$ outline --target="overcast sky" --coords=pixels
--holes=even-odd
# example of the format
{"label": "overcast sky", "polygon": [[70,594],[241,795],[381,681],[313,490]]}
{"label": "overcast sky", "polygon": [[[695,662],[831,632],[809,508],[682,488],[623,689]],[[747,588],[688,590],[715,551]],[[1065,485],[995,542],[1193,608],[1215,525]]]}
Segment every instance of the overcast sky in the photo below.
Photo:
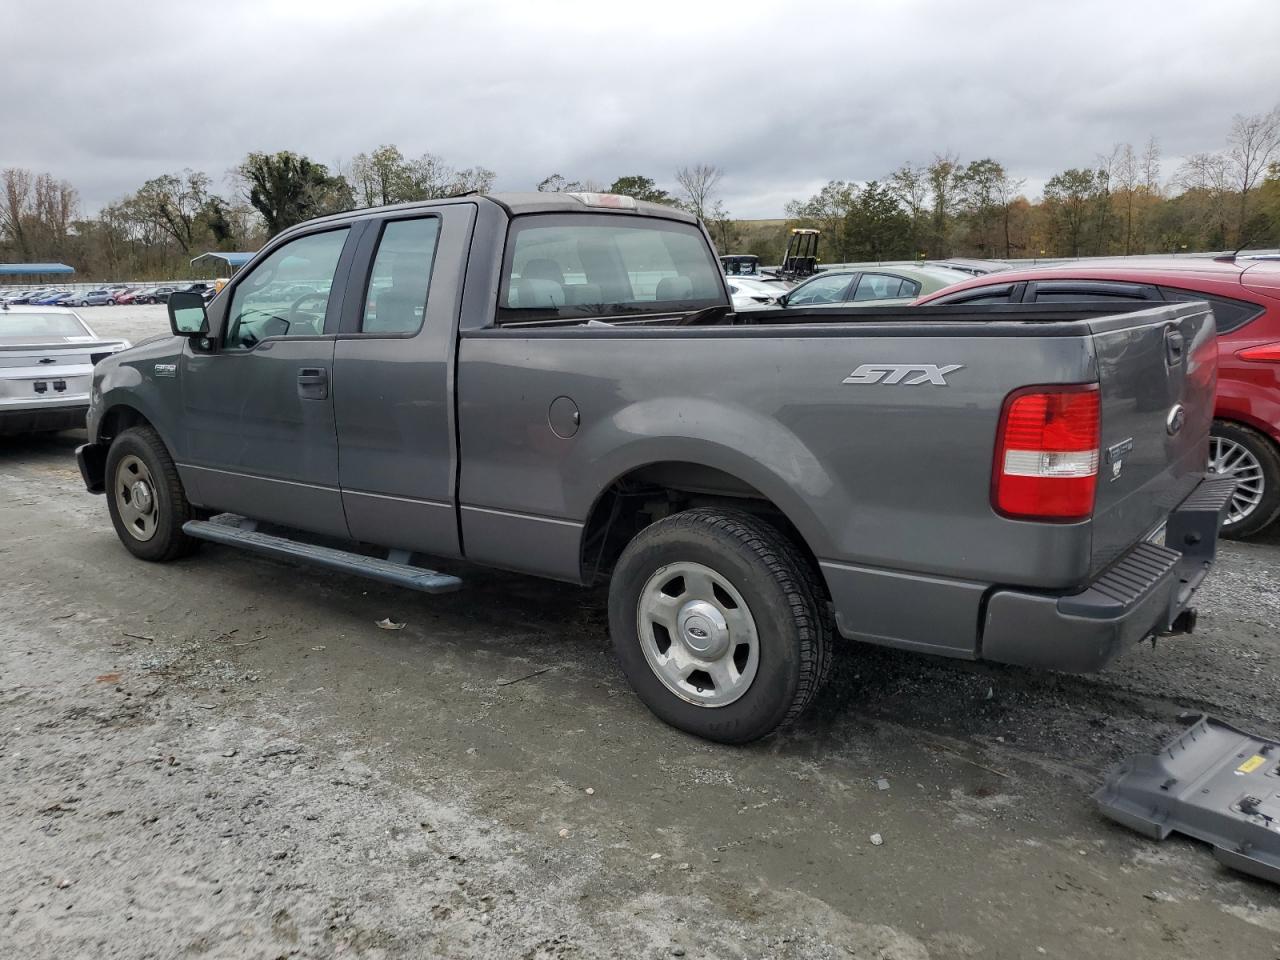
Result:
{"label": "overcast sky", "polygon": [[1232,114],[1264,112],[1280,99],[1280,0],[1052,2],[880,0],[739,2],[523,0],[455,2],[412,0],[126,0],[0,0],[0,163],[47,171],[78,186],[86,213],[129,192],[150,177],[188,167],[207,171],[228,192],[227,171],[248,151],[292,149],[334,167],[385,142],[411,155],[431,151],[455,166],[483,165],[498,172],[497,189],[528,189],[551,172],[608,183],[620,174],[643,173],[670,187],[677,166],[703,161],[723,167],[722,199],[735,217],[780,217],[786,200],[809,195],[829,179],[876,179],[903,163],[949,149],[965,160],[991,155],[1027,181],[1031,195],[1056,170],[1089,164],[1118,142],[1160,138],[1167,177],[1181,155],[1222,148]]}

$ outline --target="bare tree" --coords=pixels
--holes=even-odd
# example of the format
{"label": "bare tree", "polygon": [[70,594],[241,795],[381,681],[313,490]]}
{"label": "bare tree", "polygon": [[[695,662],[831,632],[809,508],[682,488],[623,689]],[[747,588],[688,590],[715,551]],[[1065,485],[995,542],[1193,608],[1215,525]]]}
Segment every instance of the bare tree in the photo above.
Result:
{"label": "bare tree", "polygon": [[911,223],[911,243],[913,250],[913,257],[923,252],[921,248],[927,214],[928,187],[925,171],[909,162],[889,175],[888,186],[906,210]]}
{"label": "bare tree", "polygon": [[1185,192],[1184,199],[1189,200],[1212,247],[1222,248],[1227,244],[1229,211],[1233,190],[1233,180],[1230,160],[1223,153],[1202,153],[1187,157],[1175,176],[1175,181]]}
{"label": "bare tree", "polygon": [[1137,194],[1139,173],[1137,156],[1131,144],[1124,143],[1115,164],[1115,173],[1114,180],[1116,188],[1115,194],[1120,198],[1124,220],[1123,251],[1126,256],[1131,255],[1134,229],[1134,216]]}
{"label": "bare tree", "polygon": [[711,164],[699,163],[692,167],[681,167],[675,174],[676,181],[683,194],[688,209],[704,222],[714,217],[715,211],[715,195],[717,187],[723,176],[723,170]]}
{"label": "bare tree", "polygon": [[932,202],[932,243],[936,256],[946,256],[950,254],[949,243],[950,226],[954,216],[954,209],[957,204],[965,180],[966,168],[954,154],[935,154],[933,160],[924,171]]}
{"label": "bare tree", "polygon": [[29,200],[32,187],[33,175],[29,170],[18,168],[6,168],[0,176],[4,191],[3,204],[0,208],[0,237],[6,239],[20,257],[24,260],[31,258],[25,220],[29,217]]}
{"label": "bare tree", "polygon": [[1272,160],[1280,151],[1280,104],[1267,113],[1251,116],[1235,115],[1228,139],[1227,162],[1235,190],[1239,192],[1235,245],[1242,246],[1250,242],[1245,234],[1251,193],[1265,174]]}

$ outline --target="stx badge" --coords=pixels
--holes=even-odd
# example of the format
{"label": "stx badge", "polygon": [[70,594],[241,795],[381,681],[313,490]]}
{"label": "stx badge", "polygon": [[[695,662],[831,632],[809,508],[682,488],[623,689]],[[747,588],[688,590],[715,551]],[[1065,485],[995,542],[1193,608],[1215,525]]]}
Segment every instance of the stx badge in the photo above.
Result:
{"label": "stx badge", "polygon": [[841,382],[848,384],[889,384],[918,385],[928,383],[932,385],[948,386],[945,376],[963,368],[962,364],[939,365],[929,364],[862,364]]}

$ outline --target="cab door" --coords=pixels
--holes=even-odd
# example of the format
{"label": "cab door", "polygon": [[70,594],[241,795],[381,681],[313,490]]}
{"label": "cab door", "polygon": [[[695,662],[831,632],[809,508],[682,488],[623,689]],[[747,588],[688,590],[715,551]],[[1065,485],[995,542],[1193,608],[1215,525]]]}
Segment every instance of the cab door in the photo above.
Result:
{"label": "cab door", "polygon": [[205,507],[342,538],[348,534],[340,493],[332,379],[335,338],[352,260],[362,224],[344,224],[314,231],[287,241],[233,280],[226,317],[208,350],[187,344],[180,370],[185,453],[184,476],[193,478],[196,502]]}
{"label": "cab door", "polygon": [[456,497],[456,428],[453,395],[457,315],[476,210],[474,203],[453,203],[371,219],[361,243],[334,356],[334,400],[339,452],[338,473],[343,507],[352,538],[382,546],[449,557],[460,555]]}

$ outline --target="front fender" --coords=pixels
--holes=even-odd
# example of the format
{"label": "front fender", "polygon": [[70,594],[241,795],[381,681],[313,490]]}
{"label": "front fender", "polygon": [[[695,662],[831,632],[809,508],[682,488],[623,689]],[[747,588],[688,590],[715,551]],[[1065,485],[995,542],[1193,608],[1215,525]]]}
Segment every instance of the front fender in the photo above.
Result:
{"label": "front fender", "polygon": [[178,376],[184,344],[182,338],[168,337],[142,344],[104,360],[95,368],[87,426],[90,444],[100,444],[104,441],[103,426],[111,412],[122,407],[130,409],[148,421],[160,435],[175,458],[179,460],[181,453],[174,443],[182,436],[176,425],[182,406]]}

